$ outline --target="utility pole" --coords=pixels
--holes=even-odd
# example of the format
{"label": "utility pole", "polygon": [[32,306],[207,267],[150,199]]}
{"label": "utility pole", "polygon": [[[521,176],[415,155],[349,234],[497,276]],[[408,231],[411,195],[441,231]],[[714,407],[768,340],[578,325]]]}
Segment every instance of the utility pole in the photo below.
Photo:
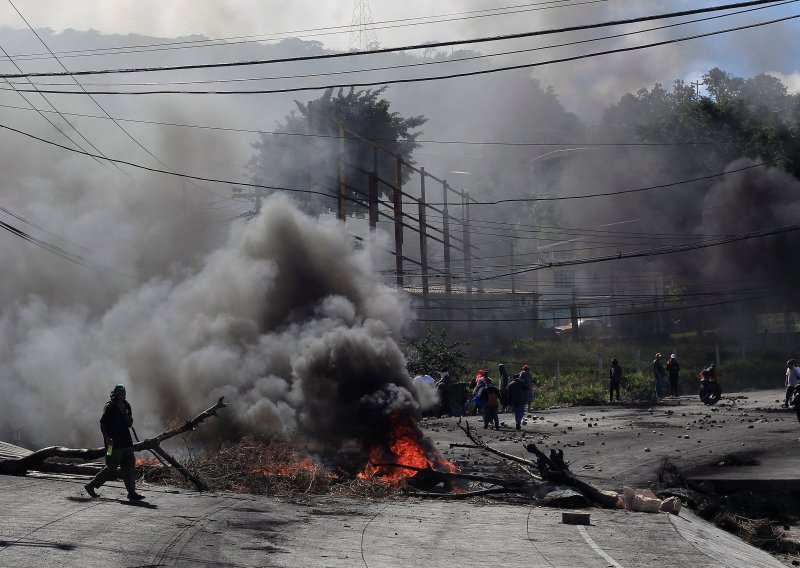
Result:
{"label": "utility pole", "polygon": [[452,318],[452,277],[451,266],[450,243],[450,229],[448,207],[448,185],[446,180],[442,180],[443,204],[443,239],[445,271],[445,288],[447,319],[449,323]]}
{"label": "utility pole", "polygon": [[402,156],[396,155],[396,186],[393,193],[394,209],[395,256],[396,264],[396,277],[397,285],[402,288],[404,286],[403,263],[403,232],[402,189]]}
{"label": "utility pole", "polygon": [[513,295],[516,291],[515,286],[515,281],[514,268],[515,264],[514,257],[514,235],[509,239],[510,255],[510,270],[509,270],[511,281],[511,291]]}
{"label": "utility pole", "polygon": [[463,238],[462,242],[464,259],[465,279],[466,284],[465,288],[468,317],[468,332],[471,336],[473,327],[472,292],[473,285],[472,280],[471,243],[470,216],[470,197],[468,192],[462,192],[462,224]]}
{"label": "utility pole", "polygon": [[343,222],[346,220],[345,198],[346,184],[345,150],[344,126],[339,124],[339,179],[337,197],[337,218]]}
{"label": "utility pole", "polygon": [[422,283],[423,305],[426,315],[429,314],[429,286],[428,273],[427,250],[426,206],[425,185],[425,170],[421,167],[420,178],[420,188],[421,196],[418,202],[419,208],[419,227],[420,249],[420,259],[422,275]]}
{"label": "utility pole", "polygon": [[308,162],[309,184],[309,193],[310,214],[317,217],[320,213],[318,196],[314,193],[315,175],[315,158],[314,151],[315,129],[314,120],[313,101],[309,101],[307,108],[308,130]]}
{"label": "utility pole", "polygon": [[705,84],[705,82],[703,81],[697,81],[689,83],[695,87],[695,96],[698,100],[700,98],[699,89],[700,86]]}

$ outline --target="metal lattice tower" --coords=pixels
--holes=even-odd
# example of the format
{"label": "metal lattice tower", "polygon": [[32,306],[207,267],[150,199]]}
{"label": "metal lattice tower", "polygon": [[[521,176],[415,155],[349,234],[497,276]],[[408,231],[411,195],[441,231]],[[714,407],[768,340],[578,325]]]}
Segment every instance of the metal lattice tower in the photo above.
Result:
{"label": "metal lattice tower", "polygon": [[354,5],[349,38],[349,49],[352,50],[362,51],[372,49],[376,49],[379,45],[374,27],[369,0],[355,0]]}

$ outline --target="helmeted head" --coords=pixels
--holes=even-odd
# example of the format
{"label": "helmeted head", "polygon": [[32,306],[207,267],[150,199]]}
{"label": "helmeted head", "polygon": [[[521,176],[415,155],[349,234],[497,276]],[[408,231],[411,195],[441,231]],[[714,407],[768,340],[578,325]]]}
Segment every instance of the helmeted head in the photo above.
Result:
{"label": "helmeted head", "polygon": [[612,366],[617,366],[618,364],[618,360],[616,358],[612,358],[611,362]]}
{"label": "helmeted head", "polygon": [[675,360],[676,358],[676,354],[672,353],[674,354],[671,354],[669,358],[672,360]]}
{"label": "helmeted head", "polygon": [[526,371],[530,369],[529,365],[526,364],[522,366],[523,370],[527,370]]}
{"label": "helmeted head", "polygon": [[792,367],[796,366],[796,360],[794,359],[789,359],[786,364],[787,364],[787,367]]}
{"label": "helmeted head", "polygon": [[122,384],[117,384],[111,392],[109,397],[113,399],[118,397],[125,399],[126,397],[126,387]]}
{"label": "helmeted head", "polygon": [[656,353],[655,355],[655,359],[657,360],[661,358],[662,356],[662,354],[660,353]]}

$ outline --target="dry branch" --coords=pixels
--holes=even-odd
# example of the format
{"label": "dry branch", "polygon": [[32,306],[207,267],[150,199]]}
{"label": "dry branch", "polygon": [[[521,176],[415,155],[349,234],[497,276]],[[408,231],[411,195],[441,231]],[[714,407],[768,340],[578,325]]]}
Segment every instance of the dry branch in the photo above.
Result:
{"label": "dry branch", "polygon": [[571,472],[563,457],[563,450],[556,451],[551,449],[549,457],[538,449],[535,444],[531,443],[526,446],[527,450],[537,456],[537,466],[543,478],[548,481],[561,485],[571,486],[583,493],[588,499],[606,508],[621,508],[622,503],[620,497],[616,492],[604,491],[591,484],[580,479]]}
{"label": "dry branch", "polygon": [[[39,470],[44,467],[44,460],[55,457],[76,459],[84,461],[95,460],[105,456],[106,448],[82,449],[76,449],[54,446],[36,451],[22,458],[0,461],[0,474],[13,475],[24,475],[30,470]],[[133,445],[133,451],[158,450],[161,442],[183,433],[193,430],[208,418],[217,415],[218,410],[227,406],[223,401],[224,397],[220,397],[217,403],[211,407],[201,412],[194,418],[181,426],[165,431],[152,438],[147,439]]]}
{"label": "dry branch", "polygon": [[[529,468],[534,468],[538,465],[531,461],[496,449],[489,446],[480,438],[475,430],[471,428],[466,421],[464,426],[461,425],[461,421],[459,420],[458,426],[473,443],[473,446],[464,446],[467,447],[473,447],[493,454],[510,461],[518,463]],[[541,477],[526,469],[525,470],[528,474],[532,476],[535,481],[542,481]]]}

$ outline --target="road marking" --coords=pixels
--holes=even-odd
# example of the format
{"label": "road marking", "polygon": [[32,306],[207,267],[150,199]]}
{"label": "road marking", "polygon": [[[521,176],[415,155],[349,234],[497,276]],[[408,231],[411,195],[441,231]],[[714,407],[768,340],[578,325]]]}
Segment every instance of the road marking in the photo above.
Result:
{"label": "road marking", "polygon": [[583,526],[578,526],[577,528],[579,533],[586,542],[595,552],[609,563],[609,565],[615,568],[624,568],[618,563],[610,556],[589,536],[587,532]]}

